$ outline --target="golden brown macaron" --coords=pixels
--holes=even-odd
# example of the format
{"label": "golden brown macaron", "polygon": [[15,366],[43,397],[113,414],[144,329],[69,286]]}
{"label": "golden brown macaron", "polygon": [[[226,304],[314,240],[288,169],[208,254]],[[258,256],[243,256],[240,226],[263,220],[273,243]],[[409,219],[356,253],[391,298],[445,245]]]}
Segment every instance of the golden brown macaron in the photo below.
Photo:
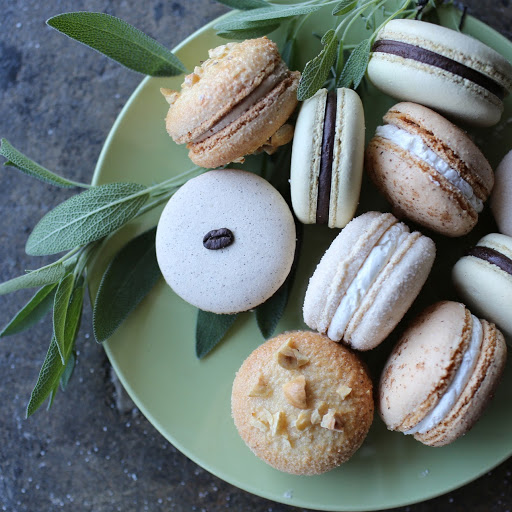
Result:
{"label": "golden brown macaron", "polygon": [[208,60],[195,67],[194,72],[186,76],[179,92],[162,88],[162,93],[170,105],[166,120],[166,130],[177,144],[186,143],[189,150],[189,156],[193,162],[202,167],[213,168],[225,165],[231,162],[243,160],[243,156],[261,150],[271,153],[278,147],[290,141],[293,135],[293,127],[284,124],[293,112],[297,104],[296,92],[300,76],[300,72],[290,72],[280,56],[276,44],[265,37],[235,43],[229,43],[210,50]]}
{"label": "golden brown macaron", "polygon": [[477,318],[461,303],[446,301],[434,304],[422,312],[403,334],[383,369],[379,392],[379,411],[388,429],[414,435],[415,439],[429,446],[441,446],[449,444],[470,430],[478,419],[493,393],[505,366],[507,350],[503,335],[493,324]]}
{"label": "golden brown macaron", "polygon": [[330,470],[348,460],[364,441],[372,422],[374,410],[371,381],[363,364],[352,351],[333,342],[323,335],[307,331],[295,331],[281,334],[263,344],[251,353],[241,366],[235,378],[232,391],[232,415],[239,434],[251,450],[264,461],[278,470],[293,474],[304,475],[320,474]]}
{"label": "golden brown macaron", "polygon": [[482,153],[465,132],[437,113],[421,105],[405,102],[391,107],[383,118],[385,126],[379,126],[366,151],[365,167],[376,186],[392,205],[399,216],[404,216],[424,226],[447,236],[459,236],[467,234],[476,224],[481,210],[493,187],[494,177],[491,167]]}

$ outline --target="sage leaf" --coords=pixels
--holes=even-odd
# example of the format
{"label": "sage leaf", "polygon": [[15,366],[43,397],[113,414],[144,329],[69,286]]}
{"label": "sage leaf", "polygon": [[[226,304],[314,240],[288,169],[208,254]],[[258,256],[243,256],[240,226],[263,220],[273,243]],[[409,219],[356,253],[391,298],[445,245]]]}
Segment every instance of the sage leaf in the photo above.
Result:
{"label": "sage leaf", "polygon": [[55,295],[54,302],[53,319],[54,335],[62,362],[62,364],[65,364],[67,340],[66,323],[68,312],[70,305],[70,301],[73,290],[75,277],[74,277],[73,273],[70,273],[62,279],[57,288]]}
{"label": "sage leaf", "polygon": [[64,370],[60,378],[60,385],[62,390],[65,391],[67,388],[75,367],[76,365],[76,352],[72,351],[69,357],[68,361]]}
{"label": "sage leaf", "polygon": [[356,46],[350,55],[344,67],[338,82],[337,87],[344,87],[357,89],[366,71],[370,55],[371,45],[370,39],[365,39]]}
{"label": "sage leaf", "polygon": [[228,6],[234,9],[247,10],[264,7],[268,7],[269,5],[267,1],[261,0],[217,0],[217,2]]}
{"label": "sage leaf", "polygon": [[299,101],[303,101],[313,96],[324,84],[327,78],[336,58],[337,40],[334,30],[331,29],[323,35],[321,42],[324,46],[320,54],[306,64],[300,80],[297,92],[297,97]]}
{"label": "sage leaf", "polygon": [[196,324],[196,356],[200,359],[206,356],[225,336],[236,319],[237,314],[230,315],[228,314],[216,314],[198,309]]}
{"label": "sage leaf", "polygon": [[26,413],[27,418],[30,416],[42,405],[52,392],[56,386],[64,369],[56,342],[55,336],[52,336],[51,342],[41,369],[35,386],[31,393]]}
{"label": "sage leaf", "polygon": [[340,16],[345,14],[349,12],[355,8],[358,2],[358,0],[343,0],[334,6],[332,13],[333,16]]}
{"label": "sage leaf", "polygon": [[66,316],[64,332],[64,338],[65,360],[67,361],[74,346],[79,327],[81,322],[82,314],[83,300],[85,289],[83,286],[78,286],[73,290]]}
{"label": "sage leaf", "polygon": [[53,264],[27,273],[0,284],[0,295],[10,293],[21,289],[37,287],[58,282],[66,274],[66,269],[62,263],[55,263]]}
{"label": "sage leaf", "polygon": [[248,28],[237,30],[225,30],[221,32],[217,32],[217,35],[225,39],[236,40],[243,40],[257,38],[268,34],[279,28],[279,24],[271,24],[252,28]]}
{"label": "sage leaf", "polygon": [[289,69],[297,69],[297,42],[296,38],[292,38],[287,40],[284,45],[283,49],[281,53],[282,58],[287,65]]}
{"label": "sage leaf", "polygon": [[148,198],[148,194],[143,193],[145,186],[133,183],[113,183],[94,187],[68,199],[46,214],[35,227],[28,239],[26,245],[26,252],[30,255],[40,255],[53,254],[80,246],[99,239],[111,233],[133,218]]}
{"label": "sage leaf", "polygon": [[70,37],[96,50],[126,67],[137,72],[153,76],[173,76],[186,72],[186,69],[179,59],[168,49],[133,26],[118,18],[107,14],[95,12],[70,12],[58,15],[47,20],[48,25]]}
{"label": "sage leaf", "polygon": [[12,167],[30,176],[38,179],[43,182],[62,188],[78,187],[85,188],[89,188],[90,185],[68,180],[52,172],[30,159],[12,146],[6,139],[1,138],[0,155],[4,156],[7,160],[3,165]]}
{"label": "sage leaf", "polygon": [[344,41],[340,40],[338,47],[335,70],[335,75],[337,81],[340,77],[342,73],[344,65],[344,47],[343,42]]}
{"label": "sage leaf", "polygon": [[155,241],[156,227],[131,240],[119,251],[107,268],[102,278],[93,308],[93,330],[97,342],[102,343],[108,339],[155,285],[161,275],[156,258]]}
{"label": "sage leaf", "polygon": [[49,311],[53,304],[56,284],[50,284],[41,288],[11,320],[0,333],[0,338],[18,333],[28,329],[41,320]]}
{"label": "sage leaf", "polygon": [[217,35],[235,32],[247,32],[248,34],[253,33],[268,33],[273,30],[271,27],[279,27],[280,23],[280,20],[270,20],[248,21],[232,21],[230,17],[215,27],[218,30]]}

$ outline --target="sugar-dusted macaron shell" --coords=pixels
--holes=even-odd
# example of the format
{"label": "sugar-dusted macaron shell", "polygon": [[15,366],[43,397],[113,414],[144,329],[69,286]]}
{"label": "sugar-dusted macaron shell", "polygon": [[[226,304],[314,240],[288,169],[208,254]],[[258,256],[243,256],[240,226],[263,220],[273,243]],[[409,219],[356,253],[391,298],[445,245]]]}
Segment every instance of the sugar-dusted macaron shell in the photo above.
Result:
{"label": "sugar-dusted macaron shell", "polygon": [[[461,258],[455,265],[452,272],[453,281],[456,289],[461,298],[473,310],[484,318],[493,322],[512,339],[512,275],[492,263],[470,255]],[[485,247],[496,250],[512,261],[512,237],[501,234],[488,234],[478,242],[477,247]]]}
{"label": "sugar-dusted macaron shell", "polygon": [[[293,474],[306,475],[320,474],[330,470],[349,459],[362,443],[366,436],[372,422],[374,409],[371,380],[363,364],[352,351],[333,342],[321,334],[305,331],[292,331],[280,335],[262,344],[249,355],[237,373],[233,385],[231,402],[233,419],[240,435],[249,448],[260,458],[278,470]],[[288,345],[299,352],[301,358],[305,358],[298,368],[284,368],[278,361],[278,353],[282,347]],[[304,377],[305,403],[291,403],[285,392],[288,383]],[[334,412],[341,423],[339,430],[332,430],[320,423],[329,410]],[[280,413],[280,428],[273,431],[265,425],[267,410],[276,419]],[[296,425],[300,416],[305,422],[302,430]]]}
{"label": "sugar-dusted macaron shell", "polygon": [[[335,138],[334,142],[328,226],[332,228],[343,228],[352,218],[357,208],[362,180],[364,149],[364,113],[361,100],[355,91],[343,87],[336,90],[337,100]],[[328,93],[326,89],[320,89],[314,96],[303,103],[296,124],[292,151],[291,172],[291,192],[293,209],[299,220],[307,225],[316,223],[318,191],[326,99]]]}
{"label": "sugar-dusted macaron shell", "polygon": [[[259,305],[275,293],[287,277],[293,261],[296,239],[294,220],[290,210],[283,198],[267,181],[254,174],[244,171],[226,169],[208,172],[187,182],[170,200],[163,211],[157,228],[156,241],[157,259],[164,278],[174,291],[185,300],[201,309],[218,313],[231,313],[248,310]],[[234,243],[222,249],[210,250],[203,246],[203,238],[206,233],[219,228],[229,228],[234,236]]]}
{"label": "sugar-dusted macaron shell", "polygon": [[[368,76],[373,83],[384,92],[399,99],[417,102],[435,109],[445,114],[478,126],[491,126],[498,122],[503,111],[503,103],[498,97],[481,86],[469,80],[435,66],[397,56],[379,52],[373,52],[368,65]],[[512,88],[512,66],[498,53],[474,38],[441,26],[415,20],[403,20],[390,21],[378,35],[378,39],[403,42],[426,49],[461,63],[489,77],[507,90]]]}
{"label": "sugar-dusted macaron shell", "polygon": [[510,151],[503,159],[495,171],[495,185],[491,194],[490,205],[492,211],[500,232],[508,236],[512,236],[512,151]]}

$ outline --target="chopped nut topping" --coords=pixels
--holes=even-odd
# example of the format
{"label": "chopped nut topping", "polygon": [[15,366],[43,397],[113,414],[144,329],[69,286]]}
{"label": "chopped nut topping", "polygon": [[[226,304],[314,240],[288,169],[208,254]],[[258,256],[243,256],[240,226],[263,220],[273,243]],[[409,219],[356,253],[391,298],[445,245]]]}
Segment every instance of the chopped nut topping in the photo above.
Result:
{"label": "chopped nut topping", "polygon": [[340,415],[333,409],[329,409],[327,413],[323,417],[320,426],[327,429],[332,430],[339,431],[343,431],[343,424]]}
{"label": "chopped nut topping", "polygon": [[268,397],[271,393],[271,388],[267,384],[262,374],[260,373],[257,378],[257,380],[255,384],[247,396],[251,397]]}
{"label": "chopped nut topping", "polygon": [[272,435],[281,435],[286,434],[286,416],[282,411],[278,411],[272,415],[272,420],[270,426]]}
{"label": "chopped nut topping", "polygon": [[344,384],[342,384],[338,387],[337,392],[343,400],[351,393],[352,389]]}
{"label": "chopped nut topping", "polygon": [[311,423],[313,424],[317,424],[321,422],[323,416],[327,413],[328,409],[328,406],[326,402],[322,401],[314,411],[312,412],[311,417]]}
{"label": "chopped nut topping", "polygon": [[278,350],[275,355],[278,364],[282,367],[286,369],[296,369],[308,363],[309,359],[293,347],[293,341],[290,337]]}
{"label": "chopped nut topping", "polygon": [[306,381],[304,376],[301,375],[283,385],[283,390],[285,397],[289,403],[295,407],[302,409],[307,409],[306,388]]}
{"label": "chopped nut topping", "polygon": [[190,87],[192,86],[200,80],[200,76],[196,73],[194,72],[187,75],[186,74],[184,81],[182,85],[182,87]]}
{"label": "chopped nut topping", "polygon": [[219,59],[227,55],[236,44],[236,43],[231,42],[224,45],[221,45],[215,48],[209,50],[208,52],[210,59]]}
{"label": "chopped nut topping", "polygon": [[179,95],[179,93],[170,89],[166,88],[160,88],[161,93],[169,104],[170,105],[171,105],[175,102]]}
{"label": "chopped nut topping", "polygon": [[252,413],[250,420],[251,425],[257,428],[261,431],[264,432],[270,429],[271,425],[273,421],[273,417],[271,413],[266,409],[261,409]]}
{"label": "chopped nut topping", "polygon": [[311,419],[311,411],[301,411],[295,422],[295,426],[299,431],[303,431],[311,427],[312,424]]}

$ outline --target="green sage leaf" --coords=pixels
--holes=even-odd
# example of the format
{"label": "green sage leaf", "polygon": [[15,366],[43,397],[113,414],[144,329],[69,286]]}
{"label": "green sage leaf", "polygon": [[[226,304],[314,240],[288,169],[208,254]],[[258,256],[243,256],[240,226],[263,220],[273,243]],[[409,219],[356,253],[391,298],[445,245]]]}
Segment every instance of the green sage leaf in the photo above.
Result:
{"label": "green sage leaf", "polygon": [[53,254],[80,246],[99,239],[111,233],[133,218],[148,198],[148,194],[143,193],[145,186],[133,183],[113,183],[94,187],[75,196],[62,203],[45,215],[35,227],[27,241],[26,248],[27,254],[34,255]]}
{"label": "green sage leaf", "polygon": [[261,0],[217,0],[217,2],[228,6],[232,8],[232,9],[247,10],[264,7],[268,7],[269,5],[267,1]]}
{"label": "green sage leaf", "polygon": [[69,357],[72,350],[73,350],[76,338],[81,321],[82,315],[83,301],[85,290],[84,286],[78,286],[73,290],[72,294],[67,312],[64,333],[64,342],[65,356],[66,362]]}
{"label": "green sage leaf", "polygon": [[206,356],[225,336],[237,317],[237,314],[230,315],[228,314],[217,314],[203,311],[198,309],[196,325],[196,356],[200,359]]}
{"label": "green sage leaf", "polygon": [[350,55],[344,67],[336,87],[344,87],[356,89],[359,85],[366,71],[370,55],[371,45],[370,39],[365,39],[356,46]]}
{"label": "green sage leaf", "polygon": [[28,329],[41,320],[50,310],[53,304],[56,284],[50,284],[41,288],[29,301],[11,320],[0,333],[0,338],[18,333]]}
{"label": "green sage leaf", "polygon": [[60,385],[62,390],[65,391],[67,388],[75,367],[76,365],[76,352],[72,351],[69,358],[65,368],[60,378]]}
{"label": "green sage leaf", "polygon": [[217,33],[218,36],[225,39],[236,40],[243,40],[257,38],[268,34],[279,28],[279,24],[270,24],[252,28],[246,28],[238,30],[225,30]]}
{"label": "green sage leaf", "polygon": [[355,8],[358,2],[358,0],[343,0],[334,6],[332,13],[333,16],[340,16],[345,14],[349,12]]}
{"label": "green sage leaf", "polygon": [[270,27],[280,26],[280,20],[239,21],[235,20],[233,21],[229,18],[215,27],[218,30],[217,35],[235,32],[260,33],[268,33],[273,29]]}
{"label": "green sage leaf", "polygon": [[43,182],[59,187],[66,188],[74,187],[89,188],[90,185],[68,180],[52,172],[30,159],[12,146],[6,139],[1,138],[0,155],[4,156],[7,160],[3,165],[12,167],[30,176],[38,179]]}
{"label": "green sage leaf", "polygon": [[340,77],[342,73],[344,65],[344,47],[343,42],[344,41],[340,40],[337,53],[335,69],[335,76],[337,81]]}
{"label": "green sage leaf", "polygon": [[156,257],[155,242],[156,227],[146,232],[132,240],[120,250],[109,265],[102,278],[93,308],[93,329],[96,340],[101,343],[107,340],[149,292],[161,276]]}
{"label": "green sage leaf", "polygon": [[53,264],[27,273],[0,284],[0,295],[10,293],[21,289],[37,287],[58,282],[64,277],[66,270],[62,263],[55,263]]}
{"label": "green sage leaf", "polygon": [[64,34],[94,49],[132,70],[152,76],[173,76],[186,72],[186,69],[179,59],[168,49],[133,26],[118,18],[107,14],[95,12],[71,12],[58,15],[47,20],[47,24]]}
{"label": "green sage leaf", "polygon": [[297,62],[297,38],[289,39],[285,42],[283,49],[281,53],[282,58],[287,65],[289,69],[295,70],[298,67]]}
{"label": "green sage leaf", "polygon": [[55,294],[53,316],[54,335],[62,362],[62,364],[65,364],[66,356],[66,348],[68,344],[66,328],[66,322],[75,280],[73,273],[69,273],[59,284]]}
{"label": "green sage leaf", "polygon": [[303,101],[313,96],[324,84],[327,78],[336,58],[337,40],[334,30],[331,29],[323,36],[321,41],[324,46],[320,54],[306,64],[300,80],[297,92],[297,97],[299,101]]}

